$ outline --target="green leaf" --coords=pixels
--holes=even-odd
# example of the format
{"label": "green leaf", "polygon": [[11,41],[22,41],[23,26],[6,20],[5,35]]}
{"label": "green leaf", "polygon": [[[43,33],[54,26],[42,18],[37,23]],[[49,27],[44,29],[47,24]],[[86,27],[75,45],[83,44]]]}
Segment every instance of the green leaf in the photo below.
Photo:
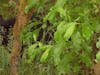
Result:
{"label": "green leaf", "polygon": [[68,29],[67,27],[66,31],[64,35],[64,39],[68,41],[68,40],[72,35],[75,29],[76,22],[70,22],[72,23],[68,23]]}
{"label": "green leaf", "polygon": [[61,60],[60,56],[62,52],[62,48],[58,46],[58,48],[57,46],[54,50],[54,56],[53,54],[54,58],[55,65],[58,65],[59,64]]}
{"label": "green leaf", "polygon": [[32,45],[31,45],[28,50],[29,61],[28,59],[29,63],[33,60],[34,60],[35,57],[37,53],[37,49],[35,48],[39,45],[37,43]]}
{"label": "green leaf", "polygon": [[34,0],[27,0],[27,6],[25,8],[25,13],[29,13],[28,12],[36,3],[36,1]]}
{"label": "green leaf", "polygon": [[72,43],[73,47],[72,45],[73,49],[77,50],[76,51],[80,50],[82,42],[81,35],[79,31],[78,31],[74,33],[71,38],[72,40],[73,45]]}
{"label": "green leaf", "polygon": [[37,29],[32,32],[34,41],[37,41],[37,39],[40,29]]}
{"label": "green leaf", "polygon": [[85,25],[87,24],[83,25],[82,26],[82,35],[85,40],[90,40],[92,36],[93,32],[93,30],[92,30],[90,25]]}
{"label": "green leaf", "polygon": [[44,18],[44,23],[47,19],[48,21],[49,19],[50,23],[54,23],[56,19],[55,16],[56,16],[56,12],[54,11],[50,11]]}
{"label": "green leaf", "polygon": [[100,50],[96,55],[96,60],[100,60]]}
{"label": "green leaf", "polygon": [[66,17],[66,9],[65,11],[62,7],[58,7],[57,6],[56,11],[60,13],[60,17]]}
{"label": "green leaf", "polygon": [[48,57],[49,53],[51,49],[49,46],[42,55],[40,60],[41,62],[45,62]]}
{"label": "green leaf", "polygon": [[62,1],[64,0],[57,0],[56,4],[55,4],[58,8],[58,6],[62,6],[63,7],[67,0]]}
{"label": "green leaf", "polygon": [[63,51],[66,47],[66,43],[65,42],[61,42],[55,45],[54,44],[54,49],[53,52],[54,50],[53,54],[54,60],[55,65],[58,65],[60,63],[61,59],[61,55]]}
{"label": "green leaf", "polygon": [[54,38],[56,42],[60,42],[59,41],[61,42],[63,39],[63,37],[62,37],[64,33],[66,30],[66,23],[67,22],[64,21],[60,22],[61,23],[57,26],[57,30],[54,34]]}

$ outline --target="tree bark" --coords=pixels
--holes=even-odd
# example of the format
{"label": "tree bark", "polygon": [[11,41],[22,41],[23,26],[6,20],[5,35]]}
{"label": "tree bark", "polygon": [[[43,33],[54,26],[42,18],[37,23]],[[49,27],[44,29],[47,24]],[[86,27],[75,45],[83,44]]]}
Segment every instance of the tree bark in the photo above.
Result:
{"label": "tree bark", "polygon": [[22,43],[20,39],[20,33],[22,29],[26,24],[28,20],[28,14],[25,14],[24,11],[26,4],[26,0],[21,0],[20,3],[20,5],[18,7],[18,11],[16,15],[16,20],[13,30],[13,44],[11,56],[10,70],[10,75],[18,75],[18,64],[19,56],[21,51],[22,45]]}

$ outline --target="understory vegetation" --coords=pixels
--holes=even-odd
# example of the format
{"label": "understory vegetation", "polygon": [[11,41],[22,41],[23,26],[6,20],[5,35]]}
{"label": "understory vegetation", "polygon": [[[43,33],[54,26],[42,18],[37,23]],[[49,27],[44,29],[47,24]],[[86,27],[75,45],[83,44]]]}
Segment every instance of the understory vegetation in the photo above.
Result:
{"label": "understory vegetation", "polygon": [[[93,65],[97,64],[100,65],[100,14],[100,1],[98,0],[27,0],[27,4],[24,10],[24,11],[27,15],[31,9],[34,8],[34,12],[33,12],[31,17],[25,27],[21,30],[20,35],[20,39],[22,43],[22,49],[20,53],[19,58],[18,69],[19,75],[99,75],[100,73]],[[3,23],[6,24],[10,22],[14,23],[10,21],[15,21],[17,9],[17,5],[16,0],[15,1],[11,0],[0,0],[0,15],[2,15],[3,21],[0,20],[0,75],[9,75],[10,73],[10,65],[11,53],[13,45],[13,25],[9,26],[4,26]]]}

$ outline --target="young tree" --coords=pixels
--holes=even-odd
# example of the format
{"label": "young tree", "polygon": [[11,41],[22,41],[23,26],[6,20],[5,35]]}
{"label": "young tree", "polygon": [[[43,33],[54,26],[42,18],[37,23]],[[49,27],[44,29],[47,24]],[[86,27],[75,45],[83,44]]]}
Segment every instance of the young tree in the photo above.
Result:
{"label": "young tree", "polygon": [[19,56],[21,51],[22,45],[22,43],[20,39],[20,33],[23,28],[26,24],[27,23],[30,16],[30,11],[29,14],[26,14],[24,11],[25,8],[27,3],[27,0],[20,0],[20,2],[15,4],[17,4],[16,8],[17,6],[18,8],[18,10],[16,16],[16,20],[13,30],[13,45],[11,54],[11,58],[10,69],[10,75],[18,75],[18,64]]}

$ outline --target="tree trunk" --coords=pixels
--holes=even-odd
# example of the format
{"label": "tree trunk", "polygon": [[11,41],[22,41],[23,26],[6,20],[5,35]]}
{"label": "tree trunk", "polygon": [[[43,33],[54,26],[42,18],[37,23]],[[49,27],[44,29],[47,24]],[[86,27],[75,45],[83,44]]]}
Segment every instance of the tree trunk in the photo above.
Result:
{"label": "tree trunk", "polygon": [[16,16],[16,20],[13,30],[13,46],[11,56],[10,70],[10,75],[18,75],[18,64],[19,56],[21,51],[22,43],[20,39],[20,33],[23,27],[24,27],[28,20],[28,14],[25,14],[24,11],[26,4],[26,0],[21,0],[20,3],[19,8],[18,6],[18,11]]}

